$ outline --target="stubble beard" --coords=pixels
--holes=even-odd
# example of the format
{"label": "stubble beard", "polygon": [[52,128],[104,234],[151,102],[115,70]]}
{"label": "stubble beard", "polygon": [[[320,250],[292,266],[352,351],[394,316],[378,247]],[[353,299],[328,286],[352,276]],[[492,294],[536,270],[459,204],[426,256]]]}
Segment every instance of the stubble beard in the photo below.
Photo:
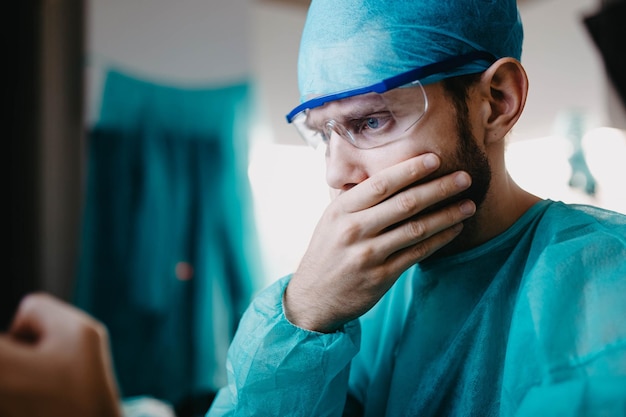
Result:
{"label": "stubble beard", "polygon": [[[481,207],[487,196],[491,184],[492,172],[487,155],[478,145],[475,137],[472,132],[467,114],[459,114],[457,119],[458,141],[456,149],[450,162],[446,163],[445,174],[461,170],[467,172],[472,180],[471,186],[466,190],[432,207],[434,209],[456,204],[464,200],[468,199],[474,202],[476,206],[476,212],[480,211]],[[464,228],[460,235],[448,244],[439,250],[428,259],[435,259],[454,254],[468,249],[472,247],[473,238],[478,230],[476,215],[463,222]]]}

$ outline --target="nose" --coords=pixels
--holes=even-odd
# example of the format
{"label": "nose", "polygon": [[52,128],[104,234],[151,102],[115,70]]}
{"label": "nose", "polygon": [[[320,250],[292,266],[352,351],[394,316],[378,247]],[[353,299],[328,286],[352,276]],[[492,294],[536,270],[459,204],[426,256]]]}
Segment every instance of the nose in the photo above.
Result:
{"label": "nose", "polygon": [[368,177],[362,154],[363,150],[358,149],[352,145],[335,132],[331,131],[330,137],[326,146],[326,180],[328,185],[332,188],[339,191],[346,191],[364,180]]}

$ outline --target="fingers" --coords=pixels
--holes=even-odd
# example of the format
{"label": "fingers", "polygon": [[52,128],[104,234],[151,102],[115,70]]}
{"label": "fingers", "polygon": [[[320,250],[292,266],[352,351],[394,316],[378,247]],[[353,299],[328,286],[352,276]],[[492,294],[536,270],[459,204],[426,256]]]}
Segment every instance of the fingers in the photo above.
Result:
{"label": "fingers", "polygon": [[[84,416],[121,416],[119,405],[119,395],[108,344],[108,337],[105,326],[87,314],[67,303],[46,294],[32,294],[24,297],[18,308],[8,336],[0,336],[0,367],[3,371],[0,376],[0,398],[4,392],[9,394],[10,401],[0,401],[0,414],[17,415]],[[13,414],[5,412],[3,407],[20,411]],[[29,338],[32,344],[22,343]],[[11,366],[3,366],[5,362]]]}
{"label": "fingers", "polygon": [[[0,363],[5,364],[5,358],[10,358],[12,363],[17,363],[21,364],[28,363],[32,358],[29,350],[23,350],[23,344],[15,341],[15,339],[8,335],[0,334]],[[1,377],[0,380],[4,380]]]}
{"label": "fingers", "polygon": [[372,177],[355,186],[353,190],[340,196],[342,200],[341,203],[344,211],[349,212],[355,212],[363,210],[373,206],[381,202],[406,187],[417,182],[437,170],[440,165],[440,158],[434,154],[430,153],[418,156],[389,167]]}
{"label": "fingers", "polygon": [[450,205],[440,210],[415,218],[409,220],[380,235],[376,242],[379,248],[380,253],[389,255],[427,240],[444,232],[452,228],[452,231],[428,242],[428,245],[422,245],[424,254],[423,256],[419,256],[413,261],[419,261],[450,241],[444,238],[449,236],[451,240],[458,235],[462,229],[462,221],[472,216],[475,211],[475,204],[469,200]]}
{"label": "fingers", "polygon": [[[456,172],[428,182],[405,190],[395,195],[368,211],[366,222],[371,228],[371,233],[377,233],[406,220],[413,216],[442,202],[467,189],[471,184],[471,179],[466,172]],[[458,220],[456,216],[448,216],[454,223],[448,223],[449,226],[465,218]],[[443,230],[440,228],[435,231]]]}
{"label": "fingers", "polygon": [[10,328],[9,333],[20,341],[33,343],[47,338],[49,332],[52,340],[62,340],[63,336],[75,333],[81,329],[92,328],[98,331],[101,326],[92,318],[80,310],[50,295],[42,293],[33,293],[24,297],[20,303]]}
{"label": "fingers", "polygon": [[34,342],[40,338],[48,327],[46,323],[49,319],[44,306],[42,309],[42,305],[46,305],[51,303],[50,297],[44,294],[29,294],[22,299],[19,305],[10,328],[9,333],[14,337],[25,342]]}
{"label": "fingers", "polygon": [[332,331],[371,308],[409,266],[429,256],[458,236],[463,226],[461,222],[474,214],[475,204],[466,200],[469,210],[465,210],[461,204],[451,202],[456,195],[470,186],[472,180],[467,173],[459,171],[431,179],[440,166],[440,160],[435,154],[423,154],[384,169],[338,196],[325,211],[316,228],[308,248],[284,294],[283,307],[287,318],[297,326],[323,332]]}
{"label": "fingers", "polygon": [[417,263],[429,257],[456,238],[463,231],[463,224],[459,223],[432,236],[428,239],[394,253],[388,259],[385,267],[394,270],[405,270]]}

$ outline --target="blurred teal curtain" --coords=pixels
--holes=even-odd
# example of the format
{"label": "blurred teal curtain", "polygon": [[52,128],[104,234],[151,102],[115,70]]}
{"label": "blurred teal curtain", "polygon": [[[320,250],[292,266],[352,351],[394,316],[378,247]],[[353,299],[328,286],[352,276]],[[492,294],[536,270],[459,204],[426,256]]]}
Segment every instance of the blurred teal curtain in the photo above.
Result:
{"label": "blurred teal curtain", "polygon": [[258,272],[258,251],[247,172],[250,87],[246,84],[207,89],[187,89],[160,85],[113,71],[107,75],[103,94],[100,118],[90,132],[88,144],[87,177],[80,260],[75,292],[75,303],[105,323],[109,329],[115,368],[123,396],[149,395],[176,404],[190,397],[213,392],[226,383],[224,366],[227,348],[239,319],[256,288],[254,278]]}

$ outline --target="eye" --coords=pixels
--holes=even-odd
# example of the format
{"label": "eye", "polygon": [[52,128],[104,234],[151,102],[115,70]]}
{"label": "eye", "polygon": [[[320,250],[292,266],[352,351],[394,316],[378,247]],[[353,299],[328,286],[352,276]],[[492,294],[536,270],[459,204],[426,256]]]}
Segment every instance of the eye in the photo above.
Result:
{"label": "eye", "polygon": [[374,129],[378,128],[380,123],[380,119],[371,117],[365,120],[365,125],[367,128]]}
{"label": "eye", "polygon": [[382,129],[388,124],[390,117],[387,115],[379,115],[377,114],[353,120],[352,124],[352,132],[358,134],[373,134],[380,131]]}
{"label": "eye", "polygon": [[381,125],[381,121],[378,117],[374,117],[370,116],[365,118],[359,119],[354,121],[353,125],[355,133],[360,133],[364,130],[371,129],[378,129]]}

